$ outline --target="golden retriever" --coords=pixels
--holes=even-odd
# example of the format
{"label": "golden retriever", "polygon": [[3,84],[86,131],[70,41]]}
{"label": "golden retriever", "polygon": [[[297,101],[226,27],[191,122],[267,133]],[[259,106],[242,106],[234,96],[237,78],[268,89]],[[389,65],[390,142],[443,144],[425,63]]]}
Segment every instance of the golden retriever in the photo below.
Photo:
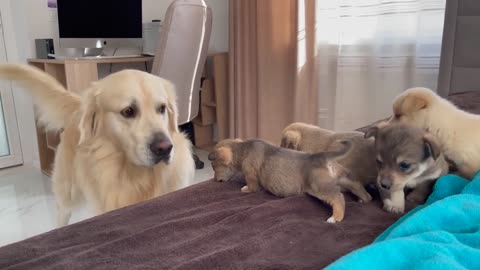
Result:
{"label": "golden retriever", "polygon": [[49,130],[56,131],[63,129],[61,140],[56,152],[52,178],[53,188],[57,203],[57,225],[62,226],[67,225],[73,209],[84,201],[88,202],[99,214],[139,202],[185,187],[194,177],[194,163],[191,152],[191,145],[183,133],[178,132],[176,98],[174,87],[169,81],[141,71],[129,70],[120,71],[91,84],[91,87],[83,91],[81,96],[68,91],[52,77],[36,68],[25,65],[5,64],[0,66],[0,77],[17,81],[22,86],[29,90],[37,107],[38,120]]}
{"label": "golden retriever", "polygon": [[394,115],[389,122],[405,122],[426,130],[434,135],[442,146],[446,157],[454,163],[461,175],[467,178],[472,178],[475,173],[480,169],[480,116],[463,111],[447,100],[442,98],[430,89],[424,88],[411,88],[399,95],[393,102],[393,109]]}

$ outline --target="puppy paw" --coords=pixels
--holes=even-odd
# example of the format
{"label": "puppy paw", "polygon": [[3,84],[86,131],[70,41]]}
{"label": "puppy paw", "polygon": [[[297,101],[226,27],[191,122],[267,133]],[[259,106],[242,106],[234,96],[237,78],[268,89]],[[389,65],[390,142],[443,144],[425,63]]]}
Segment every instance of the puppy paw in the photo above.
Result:
{"label": "puppy paw", "polygon": [[252,191],[247,187],[249,186],[245,186],[241,188],[241,192],[245,193],[249,193]]}
{"label": "puppy paw", "polygon": [[365,198],[359,198],[359,202],[362,203],[367,203],[371,201],[373,199],[371,195],[367,193],[364,197]]}
{"label": "puppy paw", "polygon": [[325,221],[328,223],[333,224],[337,222],[334,217],[335,216],[332,216]]}
{"label": "puppy paw", "polygon": [[412,191],[406,196],[406,200],[417,204],[423,204],[425,201],[426,197],[422,194],[421,193]]}
{"label": "puppy paw", "polygon": [[404,212],[404,206],[397,206],[393,204],[391,200],[387,199],[385,201],[384,199],[384,204],[383,209],[388,212],[395,214],[400,214]]}

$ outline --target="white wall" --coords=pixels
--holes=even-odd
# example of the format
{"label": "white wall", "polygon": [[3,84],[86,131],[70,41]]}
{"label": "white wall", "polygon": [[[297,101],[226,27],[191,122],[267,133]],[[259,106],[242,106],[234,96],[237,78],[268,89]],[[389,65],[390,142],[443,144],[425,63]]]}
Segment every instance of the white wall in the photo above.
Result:
{"label": "white wall", "polygon": [[[56,10],[47,8],[47,0],[17,0],[11,2],[22,2],[25,7],[23,17],[27,18],[28,29],[29,35],[30,55],[35,55],[34,39],[41,38],[51,38],[58,39],[58,30]],[[213,24],[210,45],[210,50],[221,51],[228,51],[228,0],[205,0],[212,9],[213,17]],[[173,0],[143,0],[143,21],[148,22],[154,19],[163,19],[166,10]],[[58,48],[58,41],[55,39],[55,47]]]}

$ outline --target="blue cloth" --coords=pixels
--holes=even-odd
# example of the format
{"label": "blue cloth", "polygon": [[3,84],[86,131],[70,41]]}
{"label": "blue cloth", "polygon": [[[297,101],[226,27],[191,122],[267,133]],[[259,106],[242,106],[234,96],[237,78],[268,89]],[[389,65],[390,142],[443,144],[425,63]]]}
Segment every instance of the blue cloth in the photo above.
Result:
{"label": "blue cloth", "polygon": [[331,270],[340,269],[387,269],[391,270],[398,269],[480,269],[480,172],[477,172],[472,182],[454,175],[448,175],[439,179],[435,185],[432,193],[424,205],[416,207],[381,234],[372,244],[344,256],[326,268]]}

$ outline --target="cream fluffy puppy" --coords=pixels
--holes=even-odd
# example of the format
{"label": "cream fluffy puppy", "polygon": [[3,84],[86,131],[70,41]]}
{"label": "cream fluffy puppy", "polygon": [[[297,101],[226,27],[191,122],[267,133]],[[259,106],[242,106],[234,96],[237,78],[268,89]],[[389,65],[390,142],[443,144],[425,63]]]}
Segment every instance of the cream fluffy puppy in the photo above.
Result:
{"label": "cream fluffy puppy", "polygon": [[461,175],[467,178],[472,178],[475,173],[480,169],[480,115],[473,114],[463,111],[447,100],[439,96],[434,92],[427,88],[411,88],[396,97],[393,103],[393,109],[394,115],[389,122],[402,122],[409,123],[417,127],[422,128],[434,135],[442,146],[445,156],[454,163]]}

